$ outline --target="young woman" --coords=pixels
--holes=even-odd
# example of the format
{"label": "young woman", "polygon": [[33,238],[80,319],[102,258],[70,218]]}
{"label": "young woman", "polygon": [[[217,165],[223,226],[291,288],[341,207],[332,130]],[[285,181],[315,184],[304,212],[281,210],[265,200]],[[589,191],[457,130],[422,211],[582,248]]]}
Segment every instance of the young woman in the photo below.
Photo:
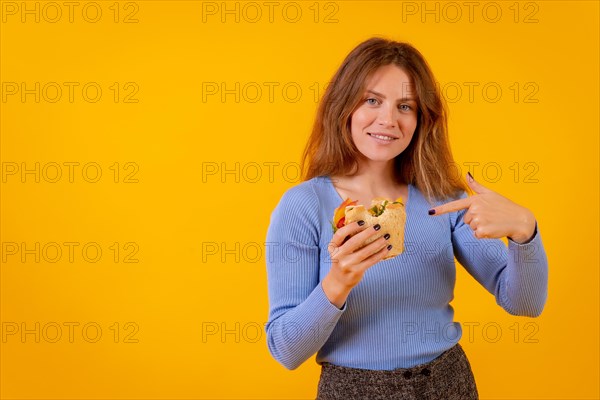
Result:
{"label": "young woman", "polygon": [[[469,174],[467,178],[468,186],[452,172],[453,160],[449,144],[445,106],[431,70],[422,55],[411,45],[376,37],[359,44],[343,62],[325,91],[303,158],[304,181],[286,191],[271,216],[267,237],[273,251],[267,256],[267,266],[270,309],[266,327],[268,347],[275,360],[292,370],[316,353],[316,362],[321,365],[317,399],[478,399],[477,389],[468,359],[458,342],[463,332],[459,323],[454,321],[452,305],[455,273],[454,258],[496,298],[496,302],[510,314],[536,317],[542,312],[547,296],[548,265],[537,224],[532,212],[476,182]],[[374,197],[403,198],[407,211],[403,254],[383,261],[389,250],[389,234],[361,248],[361,244],[381,227],[359,221],[346,225],[333,233],[331,223],[335,209],[346,199],[358,200],[358,204],[369,204]],[[508,236],[508,247],[500,240]]]}

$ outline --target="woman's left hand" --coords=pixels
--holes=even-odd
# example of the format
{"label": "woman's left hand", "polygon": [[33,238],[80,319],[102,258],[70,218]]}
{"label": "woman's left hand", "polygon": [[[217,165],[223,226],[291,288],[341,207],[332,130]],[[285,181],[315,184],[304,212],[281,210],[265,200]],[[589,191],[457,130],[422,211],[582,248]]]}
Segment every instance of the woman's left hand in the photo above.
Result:
{"label": "woman's left hand", "polygon": [[469,225],[474,232],[476,238],[496,238],[507,237],[516,243],[524,243],[532,239],[535,232],[535,217],[531,211],[513,202],[507,198],[485,187],[474,180],[468,172],[467,181],[469,186],[476,194],[468,197],[447,203],[429,210],[429,215],[439,215],[464,209],[468,209],[463,218],[465,223]]}

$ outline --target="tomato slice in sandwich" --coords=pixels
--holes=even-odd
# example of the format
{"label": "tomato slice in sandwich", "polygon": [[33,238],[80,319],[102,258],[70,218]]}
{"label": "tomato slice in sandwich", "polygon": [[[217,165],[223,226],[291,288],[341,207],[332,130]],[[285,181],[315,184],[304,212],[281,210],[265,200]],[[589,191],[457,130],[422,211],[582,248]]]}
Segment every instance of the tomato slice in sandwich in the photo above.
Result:
{"label": "tomato slice in sandwich", "polygon": [[334,214],[334,218],[332,224],[333,231],[334,233],[340,228],[344,226],[345,222],[345,207],[353,205],[357,205],[357,200],[353,201],[349,198],[342,202],[340,206],[335,210]]}

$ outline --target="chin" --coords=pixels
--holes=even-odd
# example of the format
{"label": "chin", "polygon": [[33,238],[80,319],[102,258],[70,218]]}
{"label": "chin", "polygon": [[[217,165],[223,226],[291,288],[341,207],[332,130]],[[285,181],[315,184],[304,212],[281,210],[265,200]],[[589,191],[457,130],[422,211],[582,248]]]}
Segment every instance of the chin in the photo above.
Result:
{"label": "chin", "polygon": [[401,153],[395,154],[397,153],[390,153],[389,155],[385,155],[380,153],[371,154],[367,153],[362,153],[363,157],[368,160],[371,161],[381,162],[385,162],[393,160],[396,156],[400,154]]}

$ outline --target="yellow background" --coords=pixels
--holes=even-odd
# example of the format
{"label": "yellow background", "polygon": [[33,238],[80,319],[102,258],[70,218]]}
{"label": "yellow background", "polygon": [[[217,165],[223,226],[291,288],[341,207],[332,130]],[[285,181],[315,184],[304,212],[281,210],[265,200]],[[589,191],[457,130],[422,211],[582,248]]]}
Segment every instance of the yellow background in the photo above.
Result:
{"label": "yellow background", "polygon": [[[223,3],[191,1],[77,2],[70,22],[69,8],[60,1],[61,17],[49,2],[1,2],[1,155],[3,170],[1,193],[1,318],[2,324],[0,396],[13,399],[119,398],[124,399],[314,399],[320,369],[312,358],[295,371],[288,371],[269,356],[262,327],[268,315],[264,244],[270,214],[285,190],[297,183],[296,168],[316,111],[315,90],[323,88],[347,53],[360,42],[375,34],[412,43],[425,55],[450,100],[450,136],[456,160],[464,176],[468,163],[480,163],[472,172],[480,182],[534,211],[550,263],[549,299],[539,319],[509,316],[459,265],[455,297],[456,320],[473,325],[475,331],[461,341],[471,361],[482,399],[598,399],[598,213],[599,7],[596,1],[478,2],[471,17],[464,3],[359,1],[276,3],[271,20],[265,3],[226,2],[234,14],[221,15]],[[204,90],[222,85],[234,91],[223,99]],[[33,174],[20,175],[22,167],[33,169],[39,163],[40,183]],[[502,176],[495,182],[494,169],[482,170],[485,165],[499,166]],[[34,331],[39,322],[39,344],[33,332],[22,337],[21,327]],[[66,242],[78,242],[70,263]],[[103,249],[100,260],[92,263],[94,245]],[[61,166],[63,177],[53,184],[56,163]],[[97,102],[91,102],[96,84],[103,92]],[[240,171],[220,176],[222,167],[234,170],[237,162]],[[75,82],[72,103],[65,82]],[[70,182],[68,164],[79,163]],[[35,101],[35,83],[40,82],[40,102]],[[35,262],[35,244],[40,243],[40,262]],[[21,98],[21,83],[33,93]],[[103,173],[98,182],[92,183],[97,168]],[[58,98],[52,81],[63,89]],[[503,95],[493,102],[497,86]],[[98,326],[103,336],[93,342]],[[63,329],[55,343],[57,325]],[[468,84],[476,89],[469,99]],[[75,331],[69,341],[69,323]],[[498,6],[502,14],[494,23]]]}

